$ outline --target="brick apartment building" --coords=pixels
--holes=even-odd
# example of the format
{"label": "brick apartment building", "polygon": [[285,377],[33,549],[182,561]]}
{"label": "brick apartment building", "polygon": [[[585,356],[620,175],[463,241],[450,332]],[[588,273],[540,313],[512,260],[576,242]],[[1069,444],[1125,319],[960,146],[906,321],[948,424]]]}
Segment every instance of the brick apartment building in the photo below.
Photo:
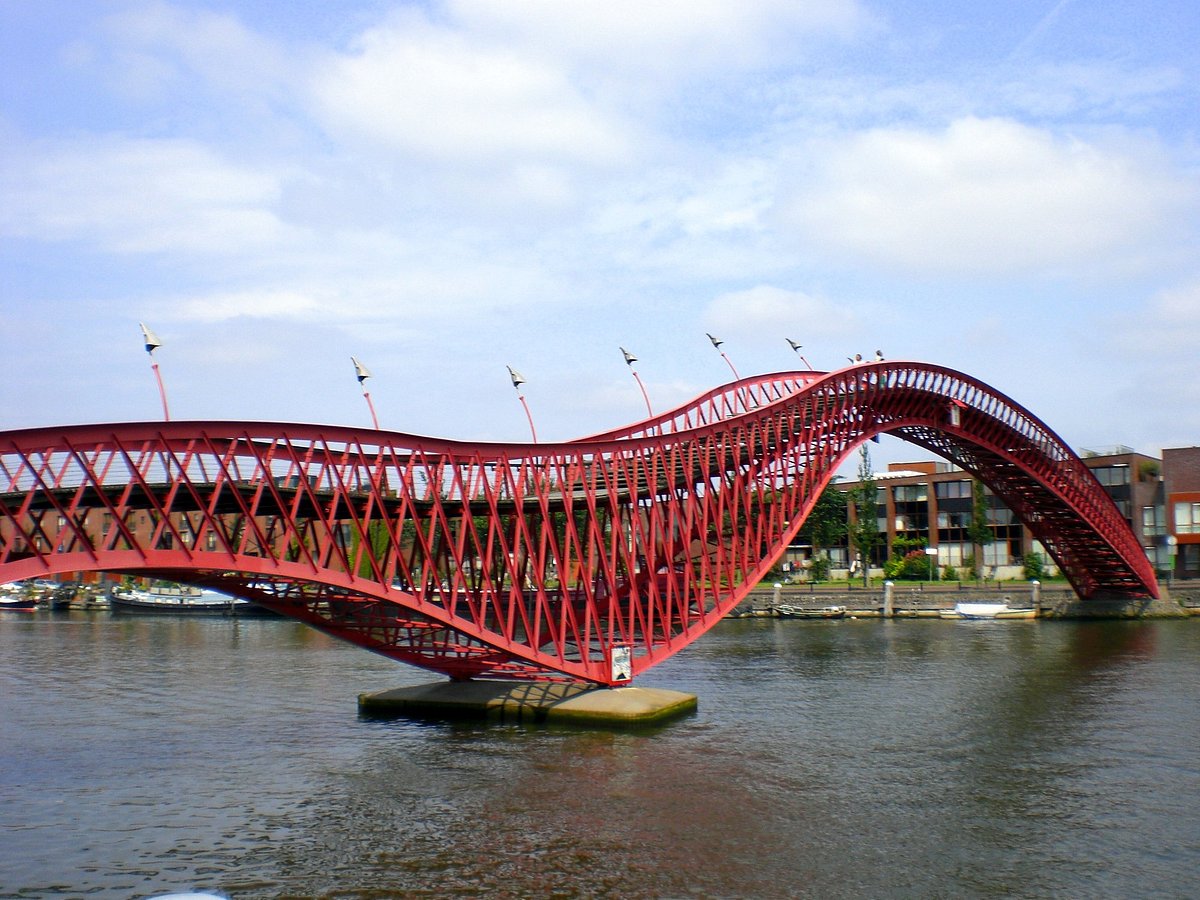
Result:
{"label": "brick apartment building", "polygon": [[1168,525],[1167,532],[1168,552],[1173,556],[1171,570],[1175,578],[1200,578],[1200,447],[1164,449],[1163,456],[1164,510]]}
{"label": "brick apartment building", "polygon": [[[1162,460],[1120,446],[1107,452],[1083,451],[1081,455],[1130,526],[1161,578],[1200,578],[1200,448],[1165,449]],[[897,537],[918,541],[937,550],[938,567],[962,570],[976,550],[966,535],[973,511],[973,480],[970,474],[945,461],[890,464],[887,471],[875,474],[877,526],[882,539],[871,565],[879,568],[890,555]],[[1040,553],[1047,564],[1053,564],[1043,548],[1000,499],[985,490],[986,515],[992,531],[992,542],[982,547],[984,572],[995,578],[1020,578],[1024,559],[1031,552]],[[849,570],[855,563],[847,541],[829,550],[833,571]],[[812,550],[799,544],[789,549],[788,560],[795,568]],[[848,492],[858,486],[856,482],[838,482],[837,489]]]}

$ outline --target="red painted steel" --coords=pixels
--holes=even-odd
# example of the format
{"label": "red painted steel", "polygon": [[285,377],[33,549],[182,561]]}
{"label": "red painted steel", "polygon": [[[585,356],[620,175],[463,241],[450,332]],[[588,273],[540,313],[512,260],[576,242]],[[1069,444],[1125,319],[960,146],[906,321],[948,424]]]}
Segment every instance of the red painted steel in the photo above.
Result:
{"label": "red painted steel", "polygon": [[831,476],[862,442],[884,431],[931,449],[974,473],[1019,514],[1084,597],[1102,592],[1158,596],[1152,568],[1117,509],[1083,463],[1046,426],[1008,398],[961,373],[922,363],[862,364],[832,373],[794,372],[743,379],[705,394],[685,406],[624,428],[557,445],[469,443],[348,427],[236,422],[175,422],[87,425],[0,432],[0,582],[64,572],[103,570],[143,574],[206,585],[255,601],[388,657],[457,677],[560,678],[616,685],[648,669],[694,641],[741,601],[792,539]]}

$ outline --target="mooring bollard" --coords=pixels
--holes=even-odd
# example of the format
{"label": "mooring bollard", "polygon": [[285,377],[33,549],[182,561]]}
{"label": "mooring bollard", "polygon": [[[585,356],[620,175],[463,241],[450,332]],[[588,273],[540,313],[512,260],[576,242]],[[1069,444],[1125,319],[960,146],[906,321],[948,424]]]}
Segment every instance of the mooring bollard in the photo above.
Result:
{"label": "mooring bollard", "polygon": [[780,604],[782,588],[782,583],[774,583],[773,588],[772,613],[776,613]]}
{"label": "mooring bollard", "polygon": [[884,617],[893,617],[895,613],[894,608],[894,604],[893,593],[894,585],[892,581],[884,581],[884,594],[883,613]]}
{"label": "mooring bollard", "polygon": [[1035,615],[1040,617],[1041,613],[1041,586],[1040,581],[1034,579],[1031,583],[1032,589],[1032,604],[1035,610]]}

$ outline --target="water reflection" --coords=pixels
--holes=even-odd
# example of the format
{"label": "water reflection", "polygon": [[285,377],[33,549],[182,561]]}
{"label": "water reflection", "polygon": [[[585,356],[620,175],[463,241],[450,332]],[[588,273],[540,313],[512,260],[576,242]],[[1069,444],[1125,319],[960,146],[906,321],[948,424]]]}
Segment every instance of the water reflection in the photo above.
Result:
{"label": "water reflection", "polygon": [[447,895],[461,893],[662,896],[1112,896],[1154,892],[1184,896],[1194,884],[1200,772],[1190,756],[1200,714],[1185,690],[1200,674],[1200,640],[1194,623],[785,622],[730,620],[643,681],[700,694],[698,715],[646,734],[359,718],[353,696],[430,678],[286,621],[122,621],[71,616],[0,625],[0,807],[7,852],[0,856],[0,895],[130,897],[195,885],[241,897]]}

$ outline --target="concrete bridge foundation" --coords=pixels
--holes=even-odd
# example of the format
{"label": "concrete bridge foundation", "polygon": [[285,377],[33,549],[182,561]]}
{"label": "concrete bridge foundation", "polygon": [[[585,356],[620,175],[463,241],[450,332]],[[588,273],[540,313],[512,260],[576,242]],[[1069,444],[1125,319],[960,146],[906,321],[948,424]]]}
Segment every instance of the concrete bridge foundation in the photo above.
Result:
{"label": "concrete bridge foundation", "polygon": [[387,716],[404,716],[423,719],[478,718],[509,723],[545,723],[609,727],[633,727],[657,724],[694,712],[697,706],[696,695],[668,690],[632,686],[611,688],[578,683],[473,680],[439,682],[359,695],[359,709],[364,715]]}

